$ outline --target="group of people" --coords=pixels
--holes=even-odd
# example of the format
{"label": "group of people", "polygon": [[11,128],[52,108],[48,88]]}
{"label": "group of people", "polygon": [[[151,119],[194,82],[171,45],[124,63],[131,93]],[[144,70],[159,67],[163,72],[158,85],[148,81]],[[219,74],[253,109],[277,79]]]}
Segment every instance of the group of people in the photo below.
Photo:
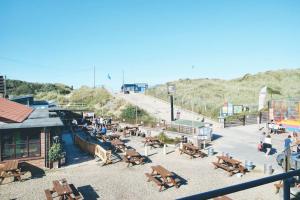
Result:
{"label": "group of people", "polygon": [[[110,125],[112,122],[112,118],[110,117],[107,119],[106,119],[102,116],[100,117],[95,117],[92,119],[90,119],[82,118],[81,122],[83,130],[88,130],[88,126],[92,127],[91,135],[94,136],[95,136],[100,133],[100,134],[105,135],[107,132],[107,125]],[[78,123],[76,119],[73,119],[72,121],[72,125],[76,127],[78,127]]]}
{"label": "group of people", "polygon": [[[258,149],[263,152],[265,152],[266,157],[269,155],[272,149],[272,139],[270,134],[266,134],[266,132],[263,132],[260,138],[260,144],[258,145]],[[300,153],[300,143],[298,143],[298,134],[295,132],[292,133],[294,134],[289,134],[285,140],[284,139],[284,143],[283,147],[285,151],[287,150],[291,150],[291,146],[292,148],[293,144],[296,144],[297,146],[296,152]]]}
{"label": "group of people", "polygon": [[275,120],[271,120],[271,121],[272,122],[268,123],[268,127],[270,131],[271,135],[272,133],[274,134],[278,134],[281,132],[279,131],[283,129],[283,128],[281,124],[278,124],[273,121]]}

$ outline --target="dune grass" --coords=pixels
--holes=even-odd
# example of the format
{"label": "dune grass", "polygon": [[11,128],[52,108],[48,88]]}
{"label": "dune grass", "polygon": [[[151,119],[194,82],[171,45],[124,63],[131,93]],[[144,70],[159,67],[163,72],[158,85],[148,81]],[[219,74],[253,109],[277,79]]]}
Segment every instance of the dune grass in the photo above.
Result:
{"label": "dune grass", "polygon": [[276,92],[267,96],[268,101],[272,97],[273,99],[292,98],[300,98],[300,69],[295,69],[293,70],[285,70],[269,71],[256,74],[255,75],[247,74],[240,78],[230,80],[212,79],[196,79],[192,80],[188,79],[175,81],[160,85],[154,86],[147,91],[147,94],[168,101],[167,88],[167,84],[174,84],[176,87],[175,104],[190,110],[192,109],[192,105],[194,104],[194,111],[216,119],[218,117],[220,108],[226,101],[238,105],[242,105],[257,106],[258,102],[258,97],[260,89],[264,86],[267,86],[274,91],[278,91],[282,95],[275,94]]}

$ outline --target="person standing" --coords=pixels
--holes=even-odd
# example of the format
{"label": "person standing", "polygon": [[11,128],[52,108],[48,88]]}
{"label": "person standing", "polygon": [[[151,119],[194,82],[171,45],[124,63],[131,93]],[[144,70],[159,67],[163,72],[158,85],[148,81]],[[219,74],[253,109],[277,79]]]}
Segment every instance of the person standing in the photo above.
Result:
{"label": "person standing", "polygon": [[104,120],[102,115],[99,120],[100,124],[100,125],[104,125]]}
{"label": "person standing", "polygon": [[284,140],[284,150],[289,149],[290,149],[292,142],[291,135],[287,135],[289,136]]}

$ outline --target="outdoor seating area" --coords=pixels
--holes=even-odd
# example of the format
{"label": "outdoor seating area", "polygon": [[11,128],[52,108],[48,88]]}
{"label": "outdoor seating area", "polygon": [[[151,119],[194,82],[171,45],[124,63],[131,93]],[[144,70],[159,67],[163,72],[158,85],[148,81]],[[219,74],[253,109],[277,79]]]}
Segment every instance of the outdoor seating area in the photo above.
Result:
{"label": "outdoor seating area", "polygon": [[217,156],[217,162],[213,162],[215,169],[221,168],[222,169],[228,172],[229,172],[229,176],[231,176],[235,174],[236,173],[240,173],[245,174],[246,170],[246,168],[240,164],[243,163],[239,161],[232,158],[228,156]]}
{"label": "outdoor seating area", "polygon": [[63,179],[59,180],[55,180],[51,183],[53,184],[53,188],[44,190],[46,198],[48,200],[58,199],[63,200],[77,200],[82,199],[82,196],[73,184],[69,184],[66,179]]}
{"label": "outdoor seating area", "polygon": [[207,155],[206,154],[202,152],[200,148],[193,145],[194,144],[188,143],[183,143],[182,146],[183,147],[179,149],[180,153],[180,154],[184,153],[190,156],[191,160],[193,158],[195,158],[195,156],[203,158],[203,157]]}
{"label": "outdoor seating area", "polygon": [[16,180],[21,181],[21,175],[24,175],[25,173],[26,172],[21,172],[21,170],[18,166],[19,164],[18,160],[10,160],[6,162],[5,162],[3,166],[3,167],[0,168],[0,185],[4,179],[10,177],[14,177],[14,181]]}
{"label": "outdoor seating area", "polygon": [[160,165],[156,165],[158,166],[151,166],[152,172],[150,173],[145,173],[146,177],[148,178],[147,182],[153,181],[158,187],[159,185],[159,191],[161,192],[163,187],[167,188],[171,186],[173,186],[177,188],[179,188],[179,181],[175,178],[173,173],[169,171],[162,166]]}

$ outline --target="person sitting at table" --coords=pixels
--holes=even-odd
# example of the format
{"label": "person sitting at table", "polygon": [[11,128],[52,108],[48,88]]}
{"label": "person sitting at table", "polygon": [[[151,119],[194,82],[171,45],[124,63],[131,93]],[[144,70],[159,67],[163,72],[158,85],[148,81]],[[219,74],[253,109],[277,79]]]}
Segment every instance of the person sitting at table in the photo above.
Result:
{"label": "person sitting at table", "polygon": [[99,132],[103,135],[106,135],[107,131],[107,129],[105,125],[103,125],[101,129],[101,132]]}

